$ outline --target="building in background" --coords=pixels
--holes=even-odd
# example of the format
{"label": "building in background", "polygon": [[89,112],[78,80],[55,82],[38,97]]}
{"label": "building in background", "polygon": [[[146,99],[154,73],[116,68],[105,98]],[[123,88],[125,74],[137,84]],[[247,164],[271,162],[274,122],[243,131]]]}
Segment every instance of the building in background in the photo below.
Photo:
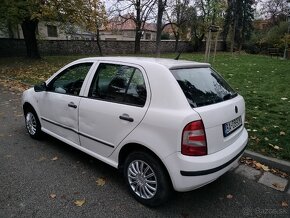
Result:
{"label": "building in background", "polygon": [[[136,30],[136,26],[134,21],[131,18],[130,20],[128,15],[123,15],[125,16],[117,16],[110,19],[107,25],[107,26],[101,28],[100,31],[100,39],[103,40],[114,40],[131,41],[135,39]],[[156,24],[152,23],[145,23],[144,26],[141,31],[142,31],[142,36],[141,40],[153,41],[156,40]]]}

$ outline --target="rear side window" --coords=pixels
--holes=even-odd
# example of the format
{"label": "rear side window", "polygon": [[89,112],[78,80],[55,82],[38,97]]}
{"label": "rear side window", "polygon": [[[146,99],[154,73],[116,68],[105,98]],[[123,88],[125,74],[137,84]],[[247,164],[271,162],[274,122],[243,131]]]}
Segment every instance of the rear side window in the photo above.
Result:
{"label": "rear side window", "polygon": [[184,93],[191,107],[197,107],[204,106],[224,101],[232,98],[238,95],[226,82],[220,75],[210,68],[190,68],[186,69],[178,69],[170,70],[176,79]]}
{"label": "rear side window", "polygon": [[89,97],[92,98],[119,103],[122,103],[137,106],[143,107],[145,105],[146,99],[147,94],[144,79],[142,73],[139,69],[130,66],[111,64],[101,63],[98,68],[90,88]]}

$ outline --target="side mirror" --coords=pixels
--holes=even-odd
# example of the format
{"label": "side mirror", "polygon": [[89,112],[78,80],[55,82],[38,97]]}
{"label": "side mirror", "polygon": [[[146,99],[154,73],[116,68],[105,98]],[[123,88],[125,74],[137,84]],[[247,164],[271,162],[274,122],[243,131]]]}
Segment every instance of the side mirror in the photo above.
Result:
{"label": "side mirror", "polygon": [[39,92],[46,91],[47,90],[47,86],[45,82],[41,83],[40,85],[36,85],[34,86],[34,90],[35,92]]}

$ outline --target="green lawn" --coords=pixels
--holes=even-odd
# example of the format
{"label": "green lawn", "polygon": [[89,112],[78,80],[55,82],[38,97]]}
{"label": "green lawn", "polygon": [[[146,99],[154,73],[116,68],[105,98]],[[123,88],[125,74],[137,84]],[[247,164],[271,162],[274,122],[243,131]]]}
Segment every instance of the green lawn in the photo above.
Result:
{"label": "green lawn", "polygon": [[[245,98],[247,111],[246,124],[250,136],[249,141],[249,149],[266,155],[283,159],[290,160],[290,119],[289,115],[290,107],[290,61],[282,60],[266,56],[250,55],[244,54],[233,56],[228,53],[219,53],[217,56],[213,65],[216,70],[221,73],[226,80]],[[0,58],[0,77],[9,77],[26,83],[33,84],[45,80],[58,69],[67,63],[81,57],[71,56],[66,57],[62,56],[45,57],[39,61],[33,61],[22,58]],[[203,54],[188,53],[181,55],[180,59],[203,61]],[[176,54],[166,54],[161,57],[175,58]]]}

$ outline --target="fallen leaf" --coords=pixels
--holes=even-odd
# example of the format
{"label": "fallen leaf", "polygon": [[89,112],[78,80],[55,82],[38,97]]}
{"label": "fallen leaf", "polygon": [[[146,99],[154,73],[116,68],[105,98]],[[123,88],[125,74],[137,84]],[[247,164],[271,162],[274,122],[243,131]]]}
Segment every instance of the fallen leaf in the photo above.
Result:
{"label": "fallen leaf", "polygon": [[264,139],[265,141],[269,141],[269,140],[266,136]]}
{"label": "fallen leaf", "polygon": [[58,157],[56,156],[50,160],[54,161],[58,160]]}
{"label": "fallen leaf", "polygon": [[284,188],[284,186],[278,183],[273,183],[272,185],[277,188],[279,189]]}
{"label": "fallen leaf", "polygon": [[74,203],[75,205],[79,207],[83,206],[84,202],[85,204],[85,199],[81,199],[83,200],[76,200]]}
{"label": "fallen leaf", "polygon": [[281,100],[287,100],[289,98],[282,97]]}
{"label": "fallen leaf", "polygon": [[36,160],[40,162],[46,160],[46,157],[39,157],[41,158],[38,159]]}
{"label": "fallen leaf", "polygon": [[253,132],[257,132],[257,130],[255,129],[253,129]]}
{"label": "fallen leaf", "polygon": [[284,149],[279,147],[279,146],[268,143],[270,144],[268,145],[276,150],[281,150]]}
{"label": "fallen leaf", "polygon": [[270,171],[269,167],[260,163],[256,163],[256,165],[257,169],[261,169],[267,172]]}
{"label": "fallen leaf", "polygon": [[288,207],[288,202],[284,201],[283,200],[281,204],[282,206],[283,207]]}
{"label": "fallen leaf", "polygon": [[103,178],[98,178],[96,181],[97,185],[100,186],[104,186],[105,184],[105,179]]}
{"label": "fallen leaf", "polygon": [[283,131],[281,131],[280,134],[280,136],[283,136],[287,134]]}
{"label": "fallen leaf", "polygon": [[56,198],[56,194],[52,193],[51,195],[50,193],[50,198],[52,198],[52,199]]}
{"label": "fallen leaf", "polygon": [[262,128],[263,131],[267,131],[267,128],[265,127]]}
{"label": "fallen leaf", "polygon": [[227,199],[232,199],[233,197],[233,195],[229,194],[225,197],[227,197]]}

